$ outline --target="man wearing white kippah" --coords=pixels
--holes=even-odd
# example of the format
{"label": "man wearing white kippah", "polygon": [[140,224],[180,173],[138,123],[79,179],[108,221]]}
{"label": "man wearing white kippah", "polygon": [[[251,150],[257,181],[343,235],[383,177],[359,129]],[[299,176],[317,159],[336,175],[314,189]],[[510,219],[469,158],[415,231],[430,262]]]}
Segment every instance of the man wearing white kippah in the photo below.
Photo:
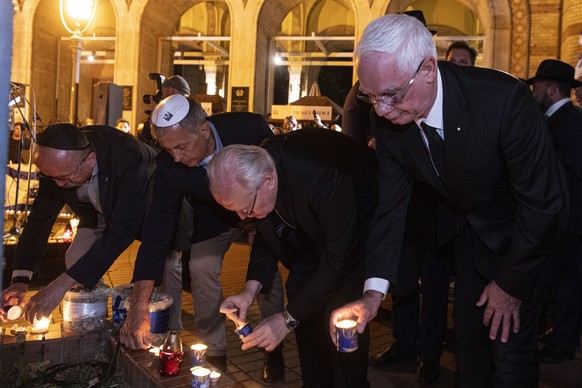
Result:
{"label": "man wearing white kippah", "polygon": [[[138,309],[129,311],[127,323],[121,332],[121,342],[132,348],[143,348],[149,345],[148,333],[150,325],[147,312],[147,302],[153,286],[160,281],[166,255],[169,250],[183,199],[187,198],[192,206],[194,215],[191,254],[189,263],[197,329],[208,348],[207,360],[216,367],[226,371],[226,356],[225,317],[218,312],[223,296],[219,277],[225,253],[240,232],[239,219],[235,213],[226,210],[214,201],[210,193],[206,171],[207,165],[217,151],[230,144],[260,144],[265,138],[274,136],[267,123],[260,115],[244,112],[228,113],[207,117],[199,102],[189,97],[176,94],[163,100],[152,113],[151,120],[154,133],[163,149],[156,159],[158,165],[153,199],[144,227],[143,242],[138,253],[134,273],[135,290],[132,306],[137,305]],[[283,311],[283,293],[281,276],[278,271],[272,285],[267,285],[264,291],[271,290],[259,304],[263,317]],[[273,382],[283,377],[284,369],[282,354],[280,348],[266,356],[263,381],[267,383]]]}

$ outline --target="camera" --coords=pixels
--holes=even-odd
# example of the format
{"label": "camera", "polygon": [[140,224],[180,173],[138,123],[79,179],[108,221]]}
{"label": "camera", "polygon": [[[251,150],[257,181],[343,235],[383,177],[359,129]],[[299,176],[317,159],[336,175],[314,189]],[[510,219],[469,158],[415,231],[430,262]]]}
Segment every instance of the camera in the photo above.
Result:
{"label": "camera", "polygon": [[149,79],[156,81],[156,85],[157,89],[155,94],[147,94],[143,95],[142,99],[144,103],[148,105],[153,104],[157,104],[161,101],[162,95],[162,85],[165,79],[164,75],[157,73],[149,73]]}

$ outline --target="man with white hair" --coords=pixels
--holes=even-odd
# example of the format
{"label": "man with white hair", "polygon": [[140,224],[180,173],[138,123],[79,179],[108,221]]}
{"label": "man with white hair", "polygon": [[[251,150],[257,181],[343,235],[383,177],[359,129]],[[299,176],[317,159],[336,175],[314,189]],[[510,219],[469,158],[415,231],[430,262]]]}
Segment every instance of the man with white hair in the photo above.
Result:
{"label": "man with white hair", "polygon": [[436,246],[451,244],[454,254],[456,279],[454,312],[458,382],[460,387],[513,386],[537,386],[538,373],[537,346],[537,330],[550,264],[548,256],[559,214],[563,209],[566,183],[544,121],[526,85],[510,75],[492,70],[437,62],[435,46],[431,35],[419,21],[404,15],[385,15],[368,25],[354,53],[361,90],[375,107],[372,123],[375,128],[377,153],[379,161],[379,203],[369,236],[366,263],[366,281],[362,298],[335,311],[331,317],[332,339],[335,322],[349,316],[357,315],[360,331],[374,317],[390,283],[398,285],[397,272],[407,207],[414,179],[428,183],[438,194],[436,225]]}
{"label": "man with white hair", "polygon": [[255,327],[253,333],[243,338],[243,351],[252,347],[274,349],[290,332],[295,331],[304,387],[364,388],[369,386],[367,378],[368,333],[358,336],[358,347],[347,352],[338,351],[326,335],[331,311],[360,295],[363,278],[365,243],[377,198],[376,171],[377,164],[373,151],[345,135],[324,129],[308,128],[264,140],[262,147],[239,145],[226,146],[209,164],[208,175],[213,196],[221,205],[235,212],[242,218],[256,218],[257,234],[252,247],[245,288],[242,293],[226,298],[220,309],[237,323],[244,323],[250,305],[259,291],[270,283],[279,261],[289,269],[286,287],[289,304],[282,313],[273,315]]}

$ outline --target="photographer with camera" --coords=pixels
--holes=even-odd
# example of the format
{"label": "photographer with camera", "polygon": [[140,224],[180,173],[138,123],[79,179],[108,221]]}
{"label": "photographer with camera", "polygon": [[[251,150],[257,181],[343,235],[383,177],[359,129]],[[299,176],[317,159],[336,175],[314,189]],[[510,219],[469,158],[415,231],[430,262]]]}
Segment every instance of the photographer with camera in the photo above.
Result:
{"label": "photographer with camera", "polygon": [[187,82],[181,75],[175,75],[168,78],[162,83],[161,94],[161,100],[172,95],[179,94],[186,96],[190,95],[190,88]]}

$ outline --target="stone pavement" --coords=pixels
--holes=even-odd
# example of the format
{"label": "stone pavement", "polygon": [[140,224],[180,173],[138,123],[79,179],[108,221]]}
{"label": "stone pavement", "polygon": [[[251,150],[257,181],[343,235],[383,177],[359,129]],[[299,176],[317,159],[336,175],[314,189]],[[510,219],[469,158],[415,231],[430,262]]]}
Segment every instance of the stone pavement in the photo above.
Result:
{"label": "stone pavement", "polygon": [[[264,355],[260,350],[241,351],[240,341],[234,333],[234,325],[228,321],[227,326],[228,356],[228,376],[245,387],[261,387],[260,379]],[[576,358],[556,365],[541,365],[540,387],[582,388],[582,351],[579,347],[576,353]],[[384,368],[370,367],[368,376],[372,388],[393,388],[423,387],[415,379],[417,362],[407,362]],[[225,296],[239,292],[244,286],[249,249],[246,243],[235,243],[226,254],[221,277]],[[390,311],[390,298],[386,299],[376,320],[371,323],[371,353],[380,352],[392,343]],[[137,241],[120,257],[108,272],[105,279],[109,285],[114,286],[129,283],[132,275],[134,261],[139,245]],[[285,380],[276,386],[283,387],[301,387],[301,374],[295,340],[292,334],[285,339],[284,351],[286,370]],[[193,319],[192,295],[183,291],[183,329],[182,337],[185,347],[197,342],[197,337]],[[432,387],[453,387],[455,366],[454,361],[454,354],[448,346],[441,360],[441,377]],[[253,326],[261,322],[256,302],[251,309],[249,320]],[[55,311],[52,316],[56,324],[61,320],[60,311]],[[282,267],[283,278],[286,279],[287,271]]]}

